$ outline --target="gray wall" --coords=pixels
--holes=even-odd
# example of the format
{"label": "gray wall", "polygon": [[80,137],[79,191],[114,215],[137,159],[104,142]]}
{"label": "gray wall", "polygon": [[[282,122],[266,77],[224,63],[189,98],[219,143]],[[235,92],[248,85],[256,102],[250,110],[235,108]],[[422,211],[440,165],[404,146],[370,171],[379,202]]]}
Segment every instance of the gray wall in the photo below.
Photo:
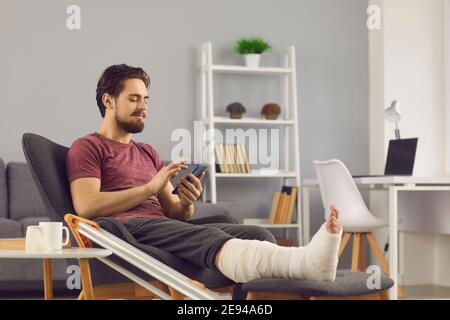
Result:
{"label": "gray wall", "polygon": [[[47,1],[1,0],[0,5],[0,99],[1,103],[0,132],[0,156],[6,161],[24,161],[20,143],[23,132],[35,132],[46,136],[62,144],[68,145],[78,137],[97,130],[101,121],[95,102],[95,85],[102,70],[110,64],[123,62],[143,67],[151,74],[152,84],[146,130],[134,139],[153,144],[164,158],[169,158],[171,147],[176,143],[170,141],[171,132],[177,128],[191,129],[198,114],[198,47],[205,41],[213,42],[214,58],[218,63],[242,63],[242,59],[231,52],[234,41],[241,36],[260,35],[272,43],[275,50],[263,56],[262,65],[274,65],[280,63],[280,50],[289,45],[296,45],[299,87],[299,112],[303,177],[313,177],[312,159],[342,158],[354,173],[368,172],[368,36],[365,25],[367,1],[357,0],[201,0],[183,1],[165,0],[93,1],[69,0]],[[240,78],[222,76],[217,82],[216,101],[219,114],[227,103],[236,100],[244,101],[251,114],[257,114],[264,101],[280,101],[280,87],[275,79],[244,81]],[[279,183],[257,180],[219,181],[219,199],[232,200],[242,199],[242,193],[246,192],[244,202],[236,204],[239,208],[238,216],[266,217],[271,199],[265,195],[276,190]],[[71,31],[66,28],[66,7],[71,4],[77,4],[82,8],[82,30]],[[323,220],[317,194],[313,203],[312,232]]]}

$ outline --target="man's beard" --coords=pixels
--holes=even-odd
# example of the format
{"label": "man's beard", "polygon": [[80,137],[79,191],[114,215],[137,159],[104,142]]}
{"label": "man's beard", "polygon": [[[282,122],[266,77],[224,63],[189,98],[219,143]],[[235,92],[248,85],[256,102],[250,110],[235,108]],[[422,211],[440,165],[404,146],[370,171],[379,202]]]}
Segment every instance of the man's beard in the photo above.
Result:
{"label": "man's beard", "polygon": [[138,133],[143,131],[145,125],[143,121],[136,121],[138,122],[132,121],[125,121],[121,119],[120,118],[116,113],[115,115],[115,119],[119,127],[125,131],[133,134]]}

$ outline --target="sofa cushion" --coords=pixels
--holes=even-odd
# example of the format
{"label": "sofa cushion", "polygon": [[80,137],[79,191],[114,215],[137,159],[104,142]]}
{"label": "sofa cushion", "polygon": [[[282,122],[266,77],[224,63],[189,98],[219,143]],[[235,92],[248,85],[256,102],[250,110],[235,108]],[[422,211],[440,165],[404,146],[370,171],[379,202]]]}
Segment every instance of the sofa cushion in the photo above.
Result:
{"label": "sofa cushion", "polygon": [[18,222],[13,220],[4,218],[0,218],[0,238],[19,238],[23,237],[22,229],[22,225]]}
{"label": "sofa cushion", "polygon": [[25,163],[16,163],[8,163],[6,170],[6,176],[8,192],[8,198],[9,218],[16,220],[28,217],[44,217],[49,216],[47,212],[32,178],[28,165]]}
{"label": "sofa cushion", "polygon": [[336,281],[292,280],[294,279],[256,279],[243,284],[241,288],[244,292],[254,291],[261,292],[273,292],[290,293],[308,296],[355,296],[376,293],[391,288],[394,284],[393,280],[382,272],[380,276],[380,287],[372,289],[367,286],[371,274],[363,272],[352,272],[349,270],[337,270]]}
{"label": "sofa cushion", "polygon": [[208,202],[196,201],[194,205],[195,209],[193,218],[201,218],[211,216],[222,215],[229,215],[229,214],[228,210],[221,206],[217,204],[213,204]]}
{"label": "sofa cushion", "polygon": [[0,159],[0,217],[6,218],[8,215],[8,210],[7,193],[7,189],[5,173],[5,167],[4,163],[2,159]]}

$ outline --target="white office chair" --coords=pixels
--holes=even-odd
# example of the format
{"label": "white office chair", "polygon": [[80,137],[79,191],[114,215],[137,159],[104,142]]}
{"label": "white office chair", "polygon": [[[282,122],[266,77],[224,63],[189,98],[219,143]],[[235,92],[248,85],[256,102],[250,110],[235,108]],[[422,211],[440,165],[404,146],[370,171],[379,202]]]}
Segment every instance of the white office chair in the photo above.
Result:
{"label": "white office chair", "polygon": [[[372,233],[374,230],[388,226],[388,219],[375,217],[368,209],[349,171],[342,161],[335,159],[325,161],[314,161],[315,170],[319,182],[319,186],[322,200],[325,211],[325,219],[328,215],[330,206],[334,204],[339,211],[339,219],[344,231],[343,237],[339,251],[339,257],[341,256],[345,248],[353,235],[352,271],[365,271],[364,248],[364,236],[366,236],[370,246],[377,257],[385,273],[389,275],[389,266],[381,250]],[[405,296],[399,287],[399,296]]]}

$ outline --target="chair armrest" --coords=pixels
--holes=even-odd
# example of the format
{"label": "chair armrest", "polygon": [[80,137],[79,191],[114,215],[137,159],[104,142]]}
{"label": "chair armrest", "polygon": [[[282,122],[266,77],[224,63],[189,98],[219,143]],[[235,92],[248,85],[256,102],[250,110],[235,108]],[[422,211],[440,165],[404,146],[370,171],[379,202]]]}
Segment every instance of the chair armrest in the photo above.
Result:
{"label": "chair armrest", "polygon": [[215,215],[213,216],[205,217],[194,219],[189,220],[188,222],[192,224],[198,225],[216,223],[218,223],[238,224],[238,223],[237,219],[229,215]]}
{"label": "chair armrest", "polygon": [[195,209],[194,210],[194,218],[200,218],[212,216],[217,215],[229,215],[229,213],[227,209],[218,204],[213,204],[209,202],[196,201],[194,204]]}

